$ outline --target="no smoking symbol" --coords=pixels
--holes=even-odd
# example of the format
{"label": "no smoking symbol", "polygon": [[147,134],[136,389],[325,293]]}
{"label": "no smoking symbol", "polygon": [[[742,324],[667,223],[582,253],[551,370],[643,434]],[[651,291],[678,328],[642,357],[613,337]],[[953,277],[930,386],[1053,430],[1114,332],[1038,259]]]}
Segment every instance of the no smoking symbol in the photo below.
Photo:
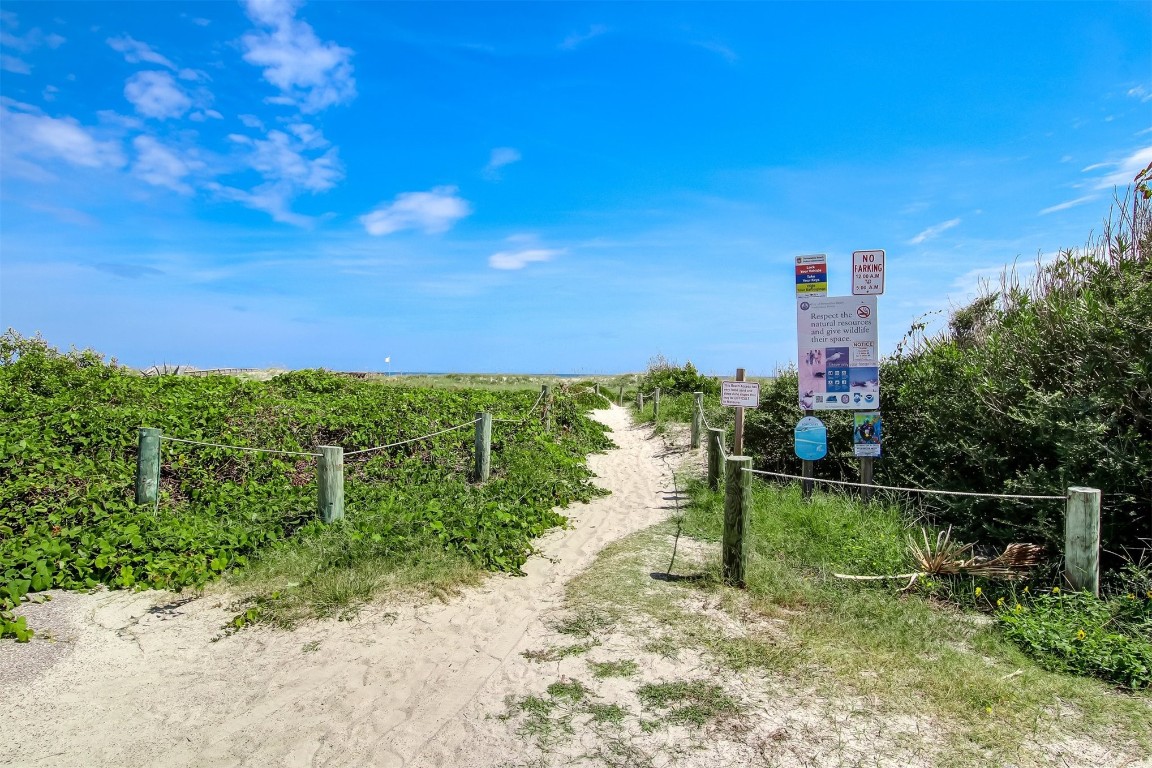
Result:
{"label": "no smoking symbol", "polygon": [[870,316],[870,310],[868,306],[862,305],[856,311],[857,315],[861,318],[865,319]]}

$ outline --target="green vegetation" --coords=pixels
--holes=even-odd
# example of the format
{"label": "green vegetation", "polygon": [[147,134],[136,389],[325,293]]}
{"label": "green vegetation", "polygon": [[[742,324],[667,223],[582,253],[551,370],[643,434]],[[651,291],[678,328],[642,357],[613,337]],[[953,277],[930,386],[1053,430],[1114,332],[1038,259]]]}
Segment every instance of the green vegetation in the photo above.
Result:
{"label": "green vegetation", "polygon": [[[665,569],[677,526],[669,522],[606,548],[598,563],[571,583],[567,600],[579,611],[602,605],[618,625],[651,640],[645,649],[674,658],[687,648],[703,653],[728,670],[761,670],[791,691],[813,691],[833,702],[866,696],[880,717],[911,716],[929,718],[953,765],[1048,765],[1043,747],[1057,731],[1064,738],[1087,737],[1109,745],[1117,754],[1144,755],[1152,746],[1149,693],[1125,693],[1100,681],[1062,673],[1056,666],[1030,659],[999,629],[992,583],[928,578],[901,593],[908,580],[861,583],[834,578],[833,573],[879,574],[915,571],[908,557],[903,511],[889,505],[864,505],[842,496],[820,494],[807,503],[797,489],[755,482],[753,513],[747,532],[747,591],[730,590],[721,585],[718,547],[681,546],[672,578],[656,579],[649,574]],[[722,494],[709,492],[701,482],[688,481],[689,503],[681,535],[717,544],[722,534]],[[698,610],[702,602],[725,612],[725,621]],[[1128,634],[1129,643],[1148,642],[1145,634]],[[1101,615],[1103,631],[1118,631]]]}
{"label": "green vegetation", "polygon": [[646,708],[665,711],[663,718],[667,723],[702,726],[720,717],[739,715],[742,707],[718,685],[700,680],[688,681],[678,681],[644,684],[638,690],[638,696]]}
{"label": "green vegetation", "polygon": [[[601,426],[582,415],[583,408],[565,388],[555,388],[548,432],[538,414],[522,420],[539,395],[533,391],[434,390],[387,386],[315,370],[286,373],[264,383],[223,376],[140,376],[90,351],[61,353],[43,341],[9,332],[0,341],[0,633],[27,640],[28,629],[11,611],[29,593],[51,589],[200,587],[221,575],[246,571],[236,582],[252,592],[235,625],[267,619],[286,624],[311,615],[348,615],[378,590],[389,588],[445,589],[474,578],[476,569],[518,570],[532,549],[532,539],[566,520],[554,508],[599,494],[584,463],[586,454],[610,446]],[[480,486],[469,482],[473,431],[468,428],[345,460],[347,520],[328,527],[316,521],[315,459],[167,442],[162,443],[161,496],[156,508],[134,504],[133,490],[138,426],[159,427],[167,437],[307,453],[319,445],[342,445],[346,452],[406,440],[469,422],[483,409],[503,419],[493,431],[493,480]]]}

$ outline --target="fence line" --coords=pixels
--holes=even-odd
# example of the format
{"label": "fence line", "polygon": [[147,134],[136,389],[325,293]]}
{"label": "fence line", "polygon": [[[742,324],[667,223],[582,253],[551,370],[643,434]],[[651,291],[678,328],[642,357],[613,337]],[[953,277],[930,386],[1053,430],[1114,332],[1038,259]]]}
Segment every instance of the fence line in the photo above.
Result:
{"label": "fence line", "polygon": [[481,419],[477,418],[465,423],[423,436],[385,445],[343,453],[344,457],[347,457],[400,446],[422,440],[468,427],[476,424]]}
{"label": "fence line", "polygon": [[542,389],[533,405],[525,413],[523,417],[519,419],[515,419],[493,418],[493,422],[508,423],[523,423],[528,420],[529,417],[543,399],[545,393]]}
{"label": "fence line", "polygon": [[194,445],[216,447],[252,452],[288,455],[320,457],[321,453],[287,451],[271,449],[256,448],[189,440],[161,435],[159,440],[164,441],[176,442]]}
{"label": "fence line", "polygon": [[997,494],[914,488],[885,486],[824,479],[819,478],[749,469],[742,470],[751,474],[777,477],[845,486],[868,488],[875,490],[888,490],[941,495],[1030,500],[1066,500],[1068,496],[1040,495]]}

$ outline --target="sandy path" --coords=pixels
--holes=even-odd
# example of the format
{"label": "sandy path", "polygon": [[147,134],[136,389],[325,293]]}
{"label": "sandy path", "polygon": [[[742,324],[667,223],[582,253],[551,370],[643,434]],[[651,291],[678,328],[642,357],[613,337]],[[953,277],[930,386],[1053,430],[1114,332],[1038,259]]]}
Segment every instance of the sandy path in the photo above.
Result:
{"label": "sandy path", "polygon": [[[174,601],[170,593],[107,593],[91,596],[66,594],[52,604],[59,639],[44,669],[26,673],[24,682],[0,689],[0,765],[73,766],[389,766],[493,764],[517,758],[506,745],[478,738],[478,719],[501,685],[523,677],[526,661],[518,655],[530,633],[540,634],[543,617],[562,603],[564,582],[589,565],[604,545],[665,518],[661,493],[669,486],[668,466],[656,456],[663,444],[645,439],[647,430],[632,428],[625,409],[615,407],[593,414],[612,429],[618,449],[589,461],[610,496],[567,509],[573,528],[552,533],[539,544],[543,554],[526,564],[527,577],[496,576],[448,604],[370,608],[353,622],[319,622],[289,633],[255,628],[211,643],[230,614],[216,597]],[[0,661],[36,668],[34,644],[8,647]]]}

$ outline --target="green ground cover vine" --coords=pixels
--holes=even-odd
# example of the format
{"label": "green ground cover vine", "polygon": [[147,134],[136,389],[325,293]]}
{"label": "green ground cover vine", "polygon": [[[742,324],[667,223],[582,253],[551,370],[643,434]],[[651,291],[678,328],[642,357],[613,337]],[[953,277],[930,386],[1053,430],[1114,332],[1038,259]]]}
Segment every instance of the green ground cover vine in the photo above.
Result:
{"label": "green ground cover vine", "polygon": [[498,423],[493,435],[493,478],[483,485],[469,482],[473,431],[465,429],[345,461],[347,520],[337,527],[315,522],[316,493],[314,459],[163,442],[160,500],[155,509],[134,503],[133,488],[138,427],[158,427],[169,437],[289,451],[314,451],[317,445],[342,445],[347,452],[409,439],[472,420],[479,410],[510,420],[530,410],[538,392],[415,388],[357,380],[318,370],[289,372],[264,383],[228,377],[141,376],[91,351],[60,352],[39,338],[24,338],[11,331],[0,337],[0,634],[26,640],[30,630],[11,610],[30,594],[52,588],[194,588],[296,546],[312,551],[311,574],[371,561],[374,567],[410,563],[419,553],[436,552],[482,568],[517,572],[532,549],[532,539],[566,521],[554,508],[597,495],[584,461],[587,454],[611,446],[601,426],[583,415],[588,406],[563,389],[556,389],[548,431],[539,417]]}

